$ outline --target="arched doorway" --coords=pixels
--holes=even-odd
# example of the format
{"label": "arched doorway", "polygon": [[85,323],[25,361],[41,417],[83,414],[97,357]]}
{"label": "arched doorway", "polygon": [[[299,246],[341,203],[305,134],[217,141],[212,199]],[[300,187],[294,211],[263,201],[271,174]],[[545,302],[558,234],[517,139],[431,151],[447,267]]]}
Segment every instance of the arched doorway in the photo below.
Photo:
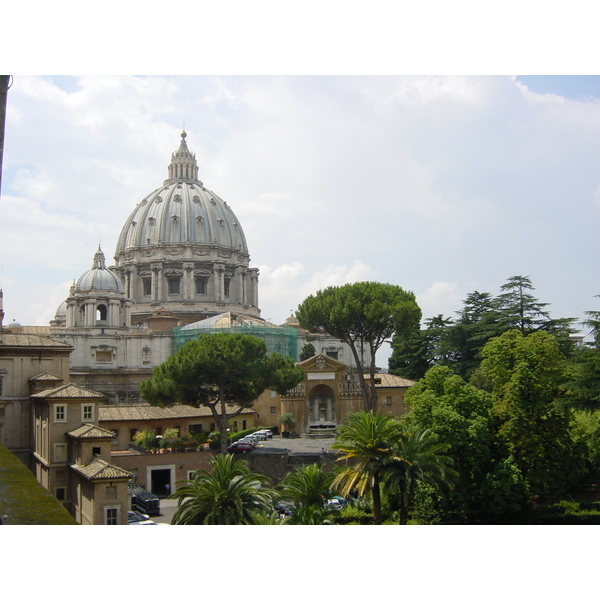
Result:
{"label": "arched doorway", "polygon": [[335,397],[333,391],[329,386],[321,384],[312,389],[308,401],[308,432],[317,433],[331,431],[335,431],[337,424],[335,405]]}

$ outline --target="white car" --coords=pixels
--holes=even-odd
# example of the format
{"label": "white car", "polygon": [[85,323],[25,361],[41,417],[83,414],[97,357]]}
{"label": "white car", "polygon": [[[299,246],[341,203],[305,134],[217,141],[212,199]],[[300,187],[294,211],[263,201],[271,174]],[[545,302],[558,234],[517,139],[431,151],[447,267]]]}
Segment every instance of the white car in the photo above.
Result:
{"label": "white car", "polygon": [[270,430],[266,429],[267,430],[261,430],[258,432],[255,433],[260,433],[265,435],[266,437],[266,439],[272,438],[273,434],[274,433]]}

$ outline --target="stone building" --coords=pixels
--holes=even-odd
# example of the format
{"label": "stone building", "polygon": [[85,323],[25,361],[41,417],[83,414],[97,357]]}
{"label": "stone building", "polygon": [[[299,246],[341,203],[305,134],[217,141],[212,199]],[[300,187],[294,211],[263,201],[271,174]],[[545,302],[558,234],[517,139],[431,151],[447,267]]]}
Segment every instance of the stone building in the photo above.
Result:
{"label": "stone building", "polygon": [[[330,357],[319,354],[298,364],[305,372],[304,380],[282,397],[272,390],[266,390],[252,406],[257,415],[257,424],[265,427],[278,426],[279,415],[290,413],[295,417],[295,423],[292,429],[295,434],[333,436],[337,428],[344,420],[349,413],[363,410],[363,394],[359,383],[346,364]],[[404,394],[415,382],[394,375],[381,373],[376,375],[376,385],[379,412],[389,412],[398,417],[407,412],[404,403]]]}

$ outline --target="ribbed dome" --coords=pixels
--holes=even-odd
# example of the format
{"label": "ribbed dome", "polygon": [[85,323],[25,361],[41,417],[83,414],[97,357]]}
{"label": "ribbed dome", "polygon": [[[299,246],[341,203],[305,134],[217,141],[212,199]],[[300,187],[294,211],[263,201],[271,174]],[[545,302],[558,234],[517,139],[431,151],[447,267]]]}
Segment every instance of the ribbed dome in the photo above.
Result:
{"label": "ribbed dome", "polygon": [[93,267],[82,275],[77,282],[75,286],[75,291],[79,292],[84,291],[110,291],[123,292],[123,287],[119,277],[105,267],[105,256],[99,246],[99,250],[95,253]]}
{"label": "ribbed dome", "polygon": [[124,225],[117,244],[116,253],[118,255],[126,250],[155,246],[208,245],[247,254],[248,250],[244,234],[238,220],[229,206],[216,194],[206,189],[197,177],[198,171],[195,155],[189,152],[185,139],[187,133],[183,132],[179,150],[173,154],[169,168],[169,177],[162,186],[145,197],[136,207]]}
{"label": "ribbed dome", "polygon": [[55,319],[64,318],[66,318],[67,310],[67,302],[63,301],[59,306],[56,311],[55,315]]}

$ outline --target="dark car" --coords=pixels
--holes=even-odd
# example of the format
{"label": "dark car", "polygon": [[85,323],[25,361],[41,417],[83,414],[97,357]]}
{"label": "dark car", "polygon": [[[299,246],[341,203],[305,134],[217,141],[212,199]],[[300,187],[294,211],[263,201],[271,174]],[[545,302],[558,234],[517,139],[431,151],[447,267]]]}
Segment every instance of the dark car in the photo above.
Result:
{"label": "dark car", "polygon": [[233,453],[243,453],[252,451],[254,446],[249,442],[239,441],[234,443],[227,448],[228,452]]}
{"label": "dark car", "polygon": [[137,511],[128,511],[128,524],[132,524],[137,523],[144,521],[148,521],[150,517],[146,514],[141,513]]}

